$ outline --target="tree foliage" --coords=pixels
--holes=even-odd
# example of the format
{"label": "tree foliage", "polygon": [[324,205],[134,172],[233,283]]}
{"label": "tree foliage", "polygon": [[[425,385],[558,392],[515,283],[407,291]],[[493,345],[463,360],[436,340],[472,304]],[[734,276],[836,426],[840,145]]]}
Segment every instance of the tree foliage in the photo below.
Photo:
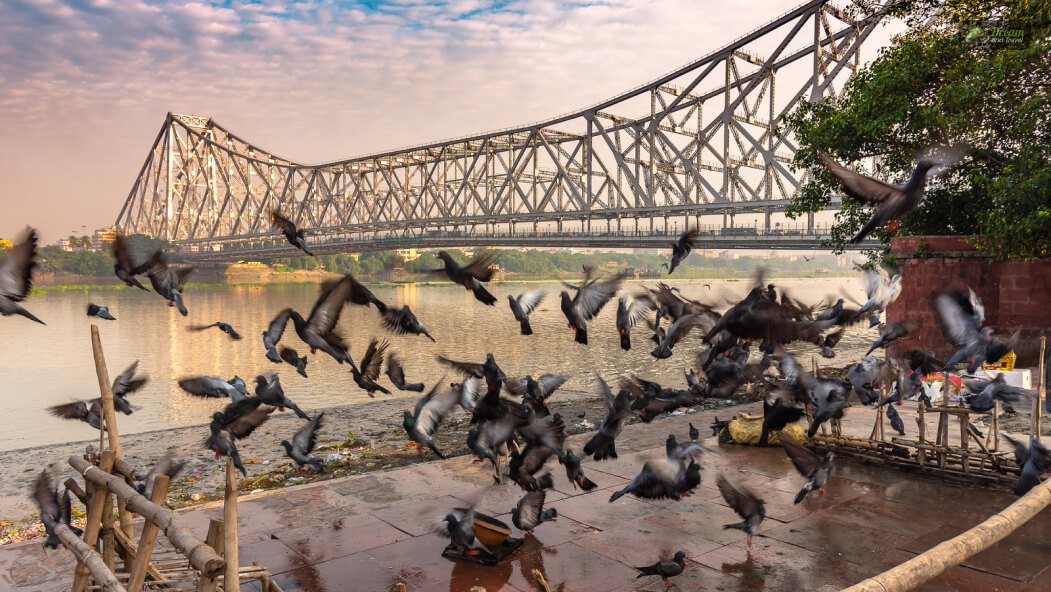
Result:
{"label": "tree foliage", "polygon": [[[891,182],[905,182],[917,159],[933,146],[951,146],[963,155],[957,164],[930,181],[924,204],[901,221],[900,235],[979,235],[978,247],[995,258],[1027,258],[1051,255],[1051,3],[1034,1],[904,0],[893,9],[913,26],[880,52],[878,57],[849,82],[841,99],[834,105],[826,101],[800,104],[783,122],[801,142],[794,161],[796,167],[820,172],[791,200],[790,217],[825,208],[839,188],[817,162],[816,149],[823,149],[844,164],[876,156],[883,162],[877,175]],[[838,252],[870,216],[868,209],[846,200],[833,228],[830,244]],[[989,20],[1024,31],[1024,43],[1008,47],[991,45],[976,29],[988,28]],[[873,233],[886,242],[890,237],[885,227]]]}

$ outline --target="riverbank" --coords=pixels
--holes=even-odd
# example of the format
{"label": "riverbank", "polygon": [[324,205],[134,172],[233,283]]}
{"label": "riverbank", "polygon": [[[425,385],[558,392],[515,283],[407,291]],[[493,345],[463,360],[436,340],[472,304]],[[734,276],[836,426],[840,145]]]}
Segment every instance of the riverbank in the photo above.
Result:
{"label": "riverbank", "polygon": [[[239,481],[239,491],[255,492],[397,467],[433,460],[436,456],[429,451],[422,455],[409,445],[402,424],[402,411],[413,407],[415,399],[385,399],[324,409],[324,426],[320,429],[315,456],[326,461],[326,471],[321,474],[295,471],[280,444],[281,440],[290,439],[303,422],[291,412],[275,412],[271,418],[238,446],[249,476]],[[202,445],[209,431],[206,424],[122,435],[121,443],[125,458],[143,477],[155,461],[171,450],[188,464],[169,488],[169,503],[176,508],[198,505],[222,497],[225,460],[217,461]],[[77,474],[67,463],[69,456],[83,454],[88,445],[97,449],[100,440],[95,439],[0,452],[0,464],[6,479],[0,480],[0,545],[38,536],[42,531],[29,493],[31,485],[42,467],[50,467],[57,483]],[[562,415],[570,435],[596,430],[606,412],[603,400],[592,393],[577,391],[559,391],[551,403],[552,410]],[[466,444],[469,416],[458,411],[439,430],[434,439],[447,458],[470,454]],[[764,390],[740,391],[732,400],[708,400],[688,411],[727,408],[727,418],[734,412],[730,407],[757,400]]]}

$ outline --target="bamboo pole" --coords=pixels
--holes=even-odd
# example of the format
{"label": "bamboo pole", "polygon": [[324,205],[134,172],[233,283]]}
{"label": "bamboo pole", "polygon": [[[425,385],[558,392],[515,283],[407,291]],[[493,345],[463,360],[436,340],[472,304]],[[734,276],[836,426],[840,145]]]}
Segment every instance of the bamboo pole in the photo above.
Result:
{"label": "bamboo pole", "polygon": [[[133,592],[137,592],[141,590],[144,583],[158,532],[158,526],[151,521],[146,521],[144,525],[143,530],[134,560],[131,567],[128,587]],[[154,479],[151,496],[151,502],[159,506],[164,503],[170,479],[168,475],[158,474]]]}
{"label": "bamboo pole", "polygon": [[[109,446],[116,454],[115,458],[118,463],[127,466],[123,459],[115,413],[110,379],[101,343],[99,330],[97,325],[91,324],[91,339],[96,372],[99,383],[100,394],[103,416],[100,420],[100,429],[104,428],[109,437]],[[126,510],[122,501],[118,500],[117,506],[121,529],[128,538],[133,538],[133,520]],[[100,451],[103,449],[100,438]]]}
{"label": "bamboo pole", "polygon": [[107,487],[115,493],[118,497],[126,502],[129,508],[155,524],[163,531],[168,539],[178,551],[188,558],[191,566],[209,577],[222,573],[225,567],[225,561],[216,554],[214,550],[195,537],[189,528],[176,521],[173,512],[148,500],[121,479],[91,465],[81,457],[74,456],[69,459],[69,464],[83,475],[85,479],[99,485]]}
{"label": "bamboo pole", "polygon": [[239,582],[238,543],[237,492],[236,468],[232,458],[227,457],[226,474],[226,481],[224,495],[224,555],[226,562],[226,568],[224,582],[224,592],[240,592]]}
{"label": "bamboo pole", "polygon": [[54,533],[65,546],[70,550],[77,560],[79,565],[85,565],[90,574],[99,585],[104,592],[126,592],[126,589],[122,586],[117,578],[106,566],[101,556],[76,535],[67,525],[59,523],[55,526]]}
{"label": "bamboo pole", "polygon": [[1041,416],[1046,393],[1046,387],[1044,384],[1044,362],[1046,342],[1046,337],[1041,336],[1041,343],[1038,369],[1040,385],[1037,396],[1033,404],[1031,415],[1032,420],[1030,438],[1030,443],[1040,438]]}
{"label": "bamboo pole", "polygon": [[[87,510],[83,541],[90,548],[94,548],[98,541],[99,532],[102,525],[102,515],[109,492],[105,482],[92,486],[91,497],[91,504]],[[113,451],[103,451],[99,468],[89,465],[87,460],[79,457],[74,457],[78,462],[95,471],[109,476],[108,472],[112,467],[115,456]],[[74,581],[72,587],[72,592],[81,592],[85,590],[90,570],[86,564],[78,561],[74,576]]]}
{"label": "bamboo pole", "polygon": [[1051,479],[1035,487],[1027,494],[987,520],[965,532],[891,569],[848,588],[842,592],[903,592],[914,588],[936,577],[947,569],[960,563],[1000,541],[1051,503]]}

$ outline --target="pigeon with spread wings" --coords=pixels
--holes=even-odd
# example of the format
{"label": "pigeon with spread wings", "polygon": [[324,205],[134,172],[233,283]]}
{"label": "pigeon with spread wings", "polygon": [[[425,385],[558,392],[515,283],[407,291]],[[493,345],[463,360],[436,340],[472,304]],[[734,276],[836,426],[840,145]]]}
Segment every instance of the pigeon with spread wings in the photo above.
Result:
{"label": "pigeon with spread wings", "polygon": [[303,230],[297,228],[295,224],[290,220],[277,211],[270,212],[271,223],[273,227],[281,231],[288,241],[288,242],[308,255],[313,256],[313,253],[309,251],[307,247]]}

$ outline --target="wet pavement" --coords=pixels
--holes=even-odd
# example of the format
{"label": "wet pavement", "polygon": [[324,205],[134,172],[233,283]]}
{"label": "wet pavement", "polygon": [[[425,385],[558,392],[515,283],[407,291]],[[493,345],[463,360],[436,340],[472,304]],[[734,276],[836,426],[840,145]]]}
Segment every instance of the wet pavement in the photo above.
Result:
{"label": "wet pavement", "polygon": [[[584,463],[585,473],[599,488],[589,493],[572,487],[560,465],[551,464],[556,488],[548,492],[547,506],[558,509],[557,522],[541,524],[520,550],[498,566],[485,567],[441,557],[446,541],[430,531],[442,511],[470,503],[510,524],[510,511],[522,494],[514,484],[492,485],[489,469],[462,457],[243,497],[239,507],[240,556],[242,565],[265,564],[283,589],[324,592],[386,591],[403,581],[410,592],[465,592],[478,585],[489,591],[528,591],[534,584],[530,571],[539,569],[555,591],[665,591],[664,583],[656,576],[638,577],[633,565],[651,564],[660,556],[683,550],[688,559],[686,572],[672,580],[680,591],[835,591],[890,568],[971,527],[1016,500],[1009,491],[959,485],[894,469],[840,460],[823,496],[812,493],[798,506],[791,502],[803,482],[780,447],[763,449],[706,442],[713,452],[705,455],[702,485],[687,499],[652,502],[626,496],[611,504],[608,497],[634,476],[647,459],[661,456],[669,432],[685,441],[689,420],[706,434],[715,413],[729,419],[729,411],[759,411],[753,405],[628,426],[617,443],[619,460]],[[925,591],[1051,591],[1051,511],[1045,511],[1004,540],[918,589]],[[20,592],[66,590],[74,565],[67,551],[42,551],[40,541],[0,548],[0,588]],[[738,519],[713,486],[719,473],[748,486],[766,500],[767,516],[749,553],[742,532],[721,527]],[[211,505],[177,513],[203,540],[209,518],[222,516],[221,506]],[[871,412],[849,412],[844,431],[866,435],[871,428]],[[579,451],[590,434],[571,437],[568,444]]]}

